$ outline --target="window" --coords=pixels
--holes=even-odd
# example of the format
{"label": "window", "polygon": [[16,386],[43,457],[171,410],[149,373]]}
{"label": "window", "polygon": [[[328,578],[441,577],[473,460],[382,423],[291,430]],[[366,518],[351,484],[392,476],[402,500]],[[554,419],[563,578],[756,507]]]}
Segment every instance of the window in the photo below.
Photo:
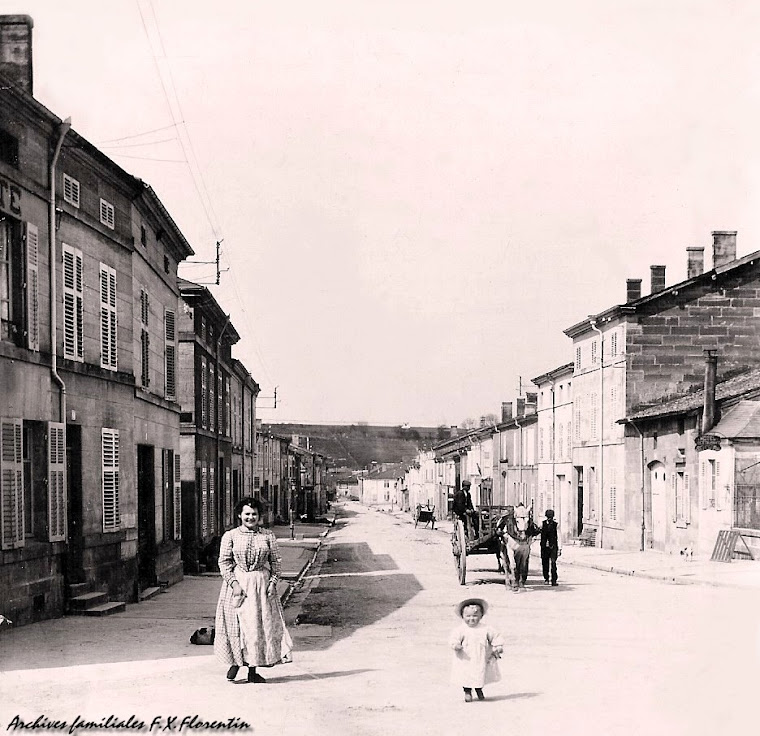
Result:
{"label": "window", "polygon": [[4,130],[0,130],[0,160],[15,168],[19,168],[19,143],[17,138]]}
{"label": "window", "polygon": [[575,372],[580,371],[582,366],[582,350],[581,346],[577,346],[575,354]]}
{"label": "window", "polygon": [[141,225],[140,239],[141,245],[146,246],[147,244],[147,234],[146,229],[144,225]]}
{"label": "window", "polygon": [[591,361],[592,365],[597,364],[598,360],[598,340],[593,340],[591,344]]}
{"label": "window", "polygon": [[216,401],[217,383],[215,369],[214,365],[209,362],[209,379],[208,383],[209,387],[209,430],[214,431],[216,430]]}
{"label": "window", "polygon": [[63,175],[63,195],[64,201],[79,209],[80,203],[80,185],[78,181],[65,173]]}
{"label": "window", "polygon": [[176,397],[176,343],[175,310],[165,309],[164,318],[165,350],[165,398],[173,401]]}
{"label": "window", "polygon": [[181,539],[181,488],[180,455],[171,449],[164,449],[162,453],[162,477],[164,517],[163,522],[163,537],[164,541]]}
{"label": "window", "polygon": [[120,482],[119,459],[119,430],[107,428],[101,429],[102,437],[102,492],[103,514],[103,532],[115,531],[120,528],[120,509],[119,490]]}
{"label": "window", "polygon": [[557,436],[557,453],[558,459],[564,459],[564,426],[561,422],[558,427]]}
{"label": "window", "polygon": [[116,298],[116,271],[101,262],[100,267],[101,336],[101,367],[116,371],[118,366],[117,355],[117,321]]}
{"label": "window", "polygon": [[231,387],[230,378],[228,375],[225,380],[225,435],[229,437],[231,433]]}
{"label": "window", "polygon": [[209,523],[208,502],[208,463],[203,461],[201,468],[201,535],[204,539],[208,534]]}
{"label": "window", "polygon": [[63,281],[64,357],[74,360],[83,361],[83,258],[82,251],[63,244],[62,248],[63,268]]}
{"label": "window", "polygon": [[675,519],[676,523],[690,523],[690,487],[689,474],[682,471],[672,474],[672,481],[674,485],[675,513]]}
{"label": "window", "polygon": [[[10,341],[19,346],[24,345],[31,350],[39,351],[39,287],[38,264],[38,229],[33,223],[27,223],[23,229],[20,222],[11,218],[0,214],[0,340]],[[25,237],[22,241],[22,230]]]}
{"label": "window", "polygon": [[616,357],[618,350],[618,335],[617,331],[613,331],[611,335],[610,342],[610,357]]}
{"label": "window", "polygon": [[544,458],[544,429],[540,427],[539,432],[539,457],[542,461]]}
{"label": "window", "polygon": [[100,222],[111,229],[115,229],[114,209],[113,205],[101,198],[100,201]]}
{"label": "window", "polygon": [[590,439],[597,439],[597,394],[592,392],[591,397],[590,418]]}
{"label": "window", "polygon": [[3,419],[0,425],[0,494],[2,498],[2,525],[0,529],[2,545],[2,549],[11,549],[24,546],[24,504],[23,481],[23,427],[21,419]]}
{"label": "window", "polygon": [[140,341],[141,367],[140,382],[143,387],[147,388],[150,383],[150,346],[149,325],[150,305],[148,291],[144,288],[140,288]]}
{"label": "window", "polygon": [[617,468],[613,467],[610,470],[609,492],[608,507],[608,518],[613,521],[617,520]]}
{"label": "window", "polygon": [[208,501],[209,503],[209,512],[208,516],[209,520],[209,530],[212,534],[216,532],[217,527],[216,522],[217,518],[216,507],[216,482],[215,473],[216,469],[214,464],[210,462],[209,467]]}
{"label": "window", "polygon": [[170,271],[170,261],[168,256],[164,255],[164,270],[167,275]]}

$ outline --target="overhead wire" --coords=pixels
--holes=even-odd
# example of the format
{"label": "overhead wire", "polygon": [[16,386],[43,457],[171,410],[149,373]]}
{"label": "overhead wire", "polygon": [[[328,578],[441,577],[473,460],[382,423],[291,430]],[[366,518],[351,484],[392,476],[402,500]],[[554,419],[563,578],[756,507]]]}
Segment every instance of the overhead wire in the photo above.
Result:
{"label": "overhead wire", "polygon": [[175,123],[172,124],[140,133],[133,134],[116,138],[104,140],[96,143],[98,145],[117,142],[134,138],[140,137],[154,133],[177,127]]}

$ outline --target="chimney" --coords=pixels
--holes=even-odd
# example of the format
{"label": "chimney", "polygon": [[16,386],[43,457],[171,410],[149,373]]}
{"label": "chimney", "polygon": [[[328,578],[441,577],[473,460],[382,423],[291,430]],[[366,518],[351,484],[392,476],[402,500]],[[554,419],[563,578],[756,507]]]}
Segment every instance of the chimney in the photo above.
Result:
{"label": "chimney", "polygon": [[665,288],[666,281],[665,274],[666,267],[663,265],[650,265],[651,277],[651,293],[655,293],[660,291]]}
{"label": "chimney", "polygon": [[535,392],[526,392],[525,413],[528,414],[532,414],[536,413],[537,407],[537,398],[538,394]]}
{"label": "chimney", "polygon": [[705,359],[704,402],[701,433],[706,434],[713,428],[716,423],[716,385],[717,359],[716,350],[704,349]]}
{"label": "chimney", "polygon": [[512,419],[512,402],[502,402],[501,407],[501,421],[506,422]]}
{"label": "chimney", "polygon": [[713,270],[736,259],[736,239],[737,231],[712,231],[713,241]]}
{"label": "chimney", "polygon": [[696,246],[694,247],[687,247],[687,280],[703,274],[704,270],[704,247]]}
{"label": "chimney", "polygon": [[33,94],[32,46],[32,37],[33,19],[27,15],[0,15],[0,75],[4,76],[15,86],[20,88],[30,95]]}
{"label": "chimney", "polygon": [[525,413],[525,405],[526,401],[524,397],[519,397],[516,399],[516,403],[515,412],[516,416],[523,416]]}
{"label": "chimney", "polygon": [[641,289],[642,279],[627,279],[626,284],[627,291],[626,302],[629,303],[637,300],[641,298]]}
{"label": "chimney", "polygon": [[458,435],[458,429],[456,425],[451,425],[449,434],[451,438],[457,437]]}
{"label": "chimney", "polygon": [[485,415],[481,415],[479,422],[480,429],[486,426],[486,419]]}

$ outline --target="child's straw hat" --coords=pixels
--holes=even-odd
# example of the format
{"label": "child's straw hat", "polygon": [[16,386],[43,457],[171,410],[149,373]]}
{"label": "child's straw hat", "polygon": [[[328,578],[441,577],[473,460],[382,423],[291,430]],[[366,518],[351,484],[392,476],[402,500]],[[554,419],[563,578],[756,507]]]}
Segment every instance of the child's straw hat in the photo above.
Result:
{"label": "child's straw hat", "polygon": [[488,603],[484,599],[478,598],[469,598],[462,601],[455,606],[456,613],[461,619],[463,615],[463,610],[466,606],[471,605],[476,605],[480,606],[484,616],[488,609]]}

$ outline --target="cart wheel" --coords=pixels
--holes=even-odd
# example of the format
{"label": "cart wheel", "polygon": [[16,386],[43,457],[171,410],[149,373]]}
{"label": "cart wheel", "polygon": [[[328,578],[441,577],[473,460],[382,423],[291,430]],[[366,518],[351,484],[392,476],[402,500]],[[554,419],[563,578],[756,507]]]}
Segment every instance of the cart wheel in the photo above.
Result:
{"label": "cart wheel", "polygon": [[460,551],[459,555],[455,560],[460,584],[464,586],[466,577],[466,550],[467,550],[465,533],[464,529],[464,525],[461,520],[457,520],[455,530],[457,545]]}

